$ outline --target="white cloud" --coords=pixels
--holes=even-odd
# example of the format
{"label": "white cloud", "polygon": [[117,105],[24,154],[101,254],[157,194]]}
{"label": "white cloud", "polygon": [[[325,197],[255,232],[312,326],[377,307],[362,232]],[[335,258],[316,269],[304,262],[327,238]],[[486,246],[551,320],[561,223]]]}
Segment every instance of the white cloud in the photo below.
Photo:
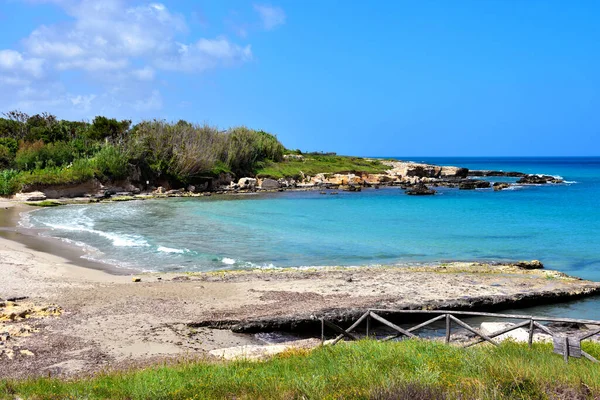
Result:
{"label": "white cloud", "polygon": [[[198,73],[211,69],[235,66],[251,61],[253,57],[251,45],[234,42],[222,36],[190,40],[187,36],[190,30],[183,15],[168,9],[164,4],[156,2],[141,3],[128,0],[28,0],[34,3],[39,2],[51,3],[62,9],[69,18],[60,23],[39,26],[20,42],[22,47],[18,49],[0,49],[0,92],[9,91],[15,95],[0,97],[0,111],[19,108],[27,112],[49,111],[66,118],[84,117],[93,108],[95,113],[110,112],[132,116],[132,110],[141,113],[159,110],[163,107],[162,97],[154,82],[163,71],[178,71],[186,73]],[[265,29],[271,29],[285,22],[285,15],[281,9],[264,6],[254,6],[261,16]],[[83,79],[73,79],[73,72],[83,73]]]}
{"label": "white cloud", "polygon": [[127,67],[128,61],[124,59],[111,60],[99,57],[94,57],[87,59],[79,59],[72,61],[63,61],[55,63],[58,70],[80,69],[92,72],[95,71],[104,71],[119,70]]}
{"label": "white cloud", "polygon": [[132,71],[132,75],[137,79],[143,81],[150,81],[154,79],[155,75],[155,70],[152,68],[147,66],[141,69],[137,69]]}
{"label": "white cloud", "polygon": [[44,60],[37,58],[27,58],[18,52],[10,49],[8,50],[0,50],[0,70],[1,70],[7,73],[12,73],[16,75],[15,78],[19,75],[24,72],[30,76],[38,78],[42,76],[44,72],[43,69]]}
{"label": "white cloud", "polygon": [[251,46],[249,45],[243,47],[232,43],[224,38],[219,38],[215,39],[201,39],[190,45],[180,44],[177,53],[168,58],[157,61],[157,66],[163,69],[169,70],[188,71],[200,71],[221,66],[228,66],[248,61],[252,59],[252,55]]}
{"label": "white cloud", "polygon": [[276,7],[265,5],[255,4],[254,8],[258,13],[261,19],[262,25],[264,29],[268,30],[272,30],[279,26],[284,24],[286,20],[286,15],[284,11],[280,7]]}

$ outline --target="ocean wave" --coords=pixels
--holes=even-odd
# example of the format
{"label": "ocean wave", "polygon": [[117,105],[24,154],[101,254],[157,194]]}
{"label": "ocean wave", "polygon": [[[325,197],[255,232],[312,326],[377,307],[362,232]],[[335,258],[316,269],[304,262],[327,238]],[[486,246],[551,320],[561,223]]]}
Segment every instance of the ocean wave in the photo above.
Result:
{"label": "ocean wave", "polygon": [[170,253],[183,254],[189,252],[189,250],[187,249],[181,249],[171,248],[163,246],[159,246],[157,249],[157,251],[166,253]]}
{"label": "ocean wave", "polygon": [[223,264],[232,265],[236,263],[236,260],[231,258],[225,257],[224,256],[221,260],[221,261]]}
{"label": "ocean wave", "polygon": [[31,214],[30,216],[31,211],[27,211],[29,212],[22,212],[19,214],[20,218],[18,222],[18,225],[23,228],[33,228],[34,226],[31,221]]}
{"label": "ocean wave", "polygon": [[138,235],[125,234],[106,232],[82,226],[74,225],[68,225],[56,224],[45,222],[41,222],[46,226],[53,229],[61,231],[84,232],[94,234],[102,237],[111,241],[114,247],[145,247],[149,246],[146,240],[142,237]]}

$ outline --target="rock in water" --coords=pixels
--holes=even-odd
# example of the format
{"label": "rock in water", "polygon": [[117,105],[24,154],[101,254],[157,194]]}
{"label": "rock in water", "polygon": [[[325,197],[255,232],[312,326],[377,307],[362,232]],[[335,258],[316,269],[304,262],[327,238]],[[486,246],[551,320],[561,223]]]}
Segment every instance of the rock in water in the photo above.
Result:
{"label": "rock in water", "polygon": [[514,264],[519,268],[529,270],[534,269],[543,269],[544,267],[540,260],[533,260],[531,261],[520,261]]}
{"label": "rock in water", "polygon": [[459,183],[459,189],[462,190],[473,190],[479,188],[489,188],[491,185],[491,183],[487,181],[479,180],[466,180]]}
{"label": "rock in water", "polygon": [[493,185],[494,192],[495,191],[499,191],[507,188],[510,187],[510,184],[502,182],[495,182]]}
{"label": "rock in water", "polygon": [[538,184],[559,183],[563,183],[564,180],[553,176],[545,175],[538,175],[532,174],[524,176],[518,180],[517,180],[516,184]]}
{"label": "rock in water", "polygon": [[421,183],[420,183],[408,189],[404,192],[408,195],[433,195],[437,192],[435,190],[428,188],[425,184]]}

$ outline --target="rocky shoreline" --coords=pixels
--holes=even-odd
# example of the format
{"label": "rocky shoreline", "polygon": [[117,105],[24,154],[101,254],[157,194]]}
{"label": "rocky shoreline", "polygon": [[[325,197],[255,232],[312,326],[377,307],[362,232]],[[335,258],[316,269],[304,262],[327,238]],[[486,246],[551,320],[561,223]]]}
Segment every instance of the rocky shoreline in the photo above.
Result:
{"label": "rocky shoreline", "polygon": [[[96,202],[108,200],[119,201],[153,198],[209,196],[213,194],[239,194],[260,192],[317,190],[324,194],[336,194],[322,190],[330,190],[356,192],[366,188],[379,188],[387,186],[396,186],[404,190],[407,195],[433,195],[438,187],[456,188],[460,190],[491,189],[497,192],[515,186],[557,184],[564,183],[563,179],[548,175],[538,174],[529,174],[513,171],[475,170],[452,166],[441,166],[413,162],[384,160],[380,162],[390,168],[384,173],[375,174],[355,172],[328,174],[320,173],[313,176],[305,175],[300,171],[300,178],[289,178],[273,179],[266,177],[243,177],[236,180],[228,173],[216,178],[204,178],[201,184],[188,186],[184,188],[173,188],[168,185],[156,187],[127,180],[105,185],[96,180],[74,185],[40,185],[28,187],[25,192],[16,194],[14,199],[25,202],[37,202],[53,199],[75,199],[79,201]],[[477,179],[490,177],[519,178],[514,182],[495,182],[491,180]]]}

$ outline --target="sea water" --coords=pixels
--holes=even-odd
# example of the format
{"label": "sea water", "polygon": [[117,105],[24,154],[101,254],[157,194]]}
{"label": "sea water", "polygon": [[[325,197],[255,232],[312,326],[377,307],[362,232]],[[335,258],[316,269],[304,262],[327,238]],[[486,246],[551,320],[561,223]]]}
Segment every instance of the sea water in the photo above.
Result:
{"label": "sea water", "polygon": [[[600,157],[560,158],[438,158],[412,157],[414,161],[467,167],[471,169],[488,169],[553,175],[563,177],[566,183],[535,186],[515,186],[497,193],[491,189],[465,190],[439,188],[436,196],[409,196],[397,187],[366,189],[361,192],[290,192],[105,203],[42,209],[28,214],[24,223],[35,228],[43,228],[42,234],[63,239],[87,249],[85,257],[118,266],[150,271],[208,271],[226,269],[383,265],[460,261],[498,261],[539,259],[549,268],[588,279],[600,281]],[[516,178],[490,178],[491,181],[516,181]]]}

